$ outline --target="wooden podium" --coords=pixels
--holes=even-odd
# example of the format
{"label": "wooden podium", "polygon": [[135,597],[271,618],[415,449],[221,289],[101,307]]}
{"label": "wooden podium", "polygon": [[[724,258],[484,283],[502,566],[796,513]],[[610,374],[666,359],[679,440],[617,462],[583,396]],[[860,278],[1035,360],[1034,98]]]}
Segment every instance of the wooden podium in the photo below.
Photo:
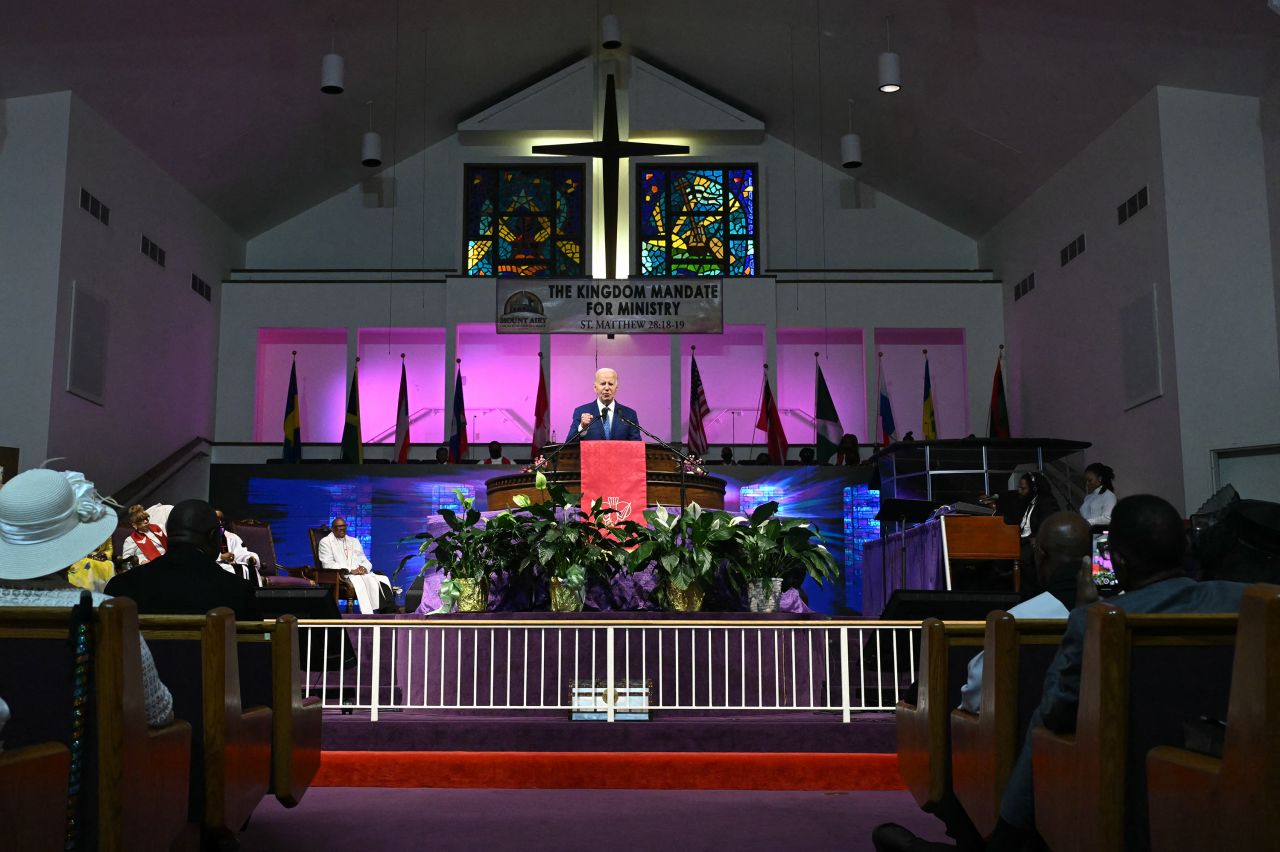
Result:
{"label": "wooden podium", "polygon": [[[645,462],[648,497],[651,505],[678,506],[680,502],[680,485],[679,460],[674,454],[658,445],[647,444],[645,448]],[[541,502],[546,496],[534,486],[534,473],[521,473],[491,478],[486,483],[488,510],[497,510],[515,507],[514,499],[516,495],[524,495],[534,502]],[[724,509],[725,482],[718,478],[706,475],[687,474],[685,478],[686,502],[696,502],[704,508]],[[580,450],[575,444],[563,450],[553,463],[556,469],[548,468],[545,472],[549,479],[553,477],[571,492],[581,491],[580,462]]]}

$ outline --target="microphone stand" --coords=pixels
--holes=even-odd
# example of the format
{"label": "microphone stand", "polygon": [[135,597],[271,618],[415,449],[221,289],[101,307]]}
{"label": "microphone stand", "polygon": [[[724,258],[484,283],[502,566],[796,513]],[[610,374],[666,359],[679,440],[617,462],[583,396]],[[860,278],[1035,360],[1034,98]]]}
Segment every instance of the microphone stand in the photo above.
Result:
{"label": "microphone stand", "polygon": [[551,465],[551,482],[558,482],[558,457],[565,448],[576,441],[580,441],[582,436],[588,429],[579,427],[570,438],[559,445],[544,462]]}

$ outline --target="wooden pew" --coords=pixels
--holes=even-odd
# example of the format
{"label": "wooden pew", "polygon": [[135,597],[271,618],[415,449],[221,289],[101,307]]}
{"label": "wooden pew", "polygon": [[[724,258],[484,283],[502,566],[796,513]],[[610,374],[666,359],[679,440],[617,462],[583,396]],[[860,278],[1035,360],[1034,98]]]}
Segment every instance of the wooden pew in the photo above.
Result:
{"label": "wooden pew", "polygon": [[[108,600],[95,609],[90,718],[92,747],[84,754],[81,793],[85,801],[81,848],[105,850],[168,850],[184,829],[187,813],[191,726],[182,720],[161,728],[149,729],[145,718],[140,647],[136,607],[129,599]],[[69,642],[72,634],[69,608],[0,608],[0,636],[6,653],[0,654],[0,681],[13,715],[3,734],[10,748],[52,740],[71,744],[73,661]],[[65,804],[55,806],[60,816],[65,816]]]}
{"label": "wooden pew", "polygon": [[895,713],[899,770],[905,784],[921,808],[931,812],[952,789],[949,712],[958,703],[967,663],[982,647],[984,625],[980,622],[943,622],[931,617],[922,623],[916,701],[899,700]]}
{"label": "wooden pew", "polygon": [[1102,602],[1090,606],[1084,645],[1076,733],[1056,734],[1041,726],[1032,731],[1036,825],[1048,846],[1056,852],[1117,852],[1150,848],[1147,826],[1145,755],[1153,746],[1183,742],[1183,723],[1204,715],[1221,719],[1226,710],[1237,615],[1132,615]]}
{"label": "wooden pew", "polygon": [[298,624],[295,616],[286,614],[273,621],[236,623],[241,673],[242,700],[246,703],[267,705],[272,709],[272,761],[270,790],[285,807],[296,807],[318,771],[320,763],[322,710],[320,696],[303,697]]}
{"label": "wooden pew", "polygon": [[198,825],[205,836],[215,838],[233,836],[242,827],[266,793],[270,783],[272,711],[267,707],[242,707],[235,619],[230,608],[219,607],[202,616],[145,615],[139,620],[161,676],[174,695],[175,713],[193,723],[199,732],[194,742],[189,820]]}
{"label": "wooden pew", "polygon": [[993,831],[998,820],[1000,802],[1018,753],[1024,745],[1029,719],[1041,700],[1045,673],[1057,650],[1066,626],[1065,620],[1017,620],[1006,612],[998,611],[988,615],[984,642],[983,677],[980,714],[974,714],[960,708],[951,712],[952,777],[955,794],[980,834],[987,836]]}
{"label": "wooden pew", "polygon": [[1148,794],[1152,848],[1158,852],[1213,849],[1280,849],[1280,586],[1259,584],[1246,592],[1240,614],[1222,759],[1170,746],[1155,747],[1147,756]]}
{"label": "wooden pew", "polygon": [[66,808],[70,752],[67,746],[59,742],[50,742],[0,752],[0,824],[5,848],[26,850],[59,849],[63,847],[66,829]]}

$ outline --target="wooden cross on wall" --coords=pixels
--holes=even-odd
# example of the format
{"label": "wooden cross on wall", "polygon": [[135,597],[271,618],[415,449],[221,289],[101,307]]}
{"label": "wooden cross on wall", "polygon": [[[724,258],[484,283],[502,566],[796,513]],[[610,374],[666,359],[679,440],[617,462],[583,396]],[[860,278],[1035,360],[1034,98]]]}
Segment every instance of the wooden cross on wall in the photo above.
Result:
{"label": "wooden cross on wall", "polygon": [[654,156],[689,153],[689,146],[655,143],[620,142],[614,75],[609,73],[606,83],[604,120],[601,140],[584,143],[538,145],[531,147],[534,153],[601,158],[603,169],[603,201],[606,233],[605,238],[606,277],[612,279],[616,277],[617,232],[619,197],[619,163],[621,159],[639,156]]}

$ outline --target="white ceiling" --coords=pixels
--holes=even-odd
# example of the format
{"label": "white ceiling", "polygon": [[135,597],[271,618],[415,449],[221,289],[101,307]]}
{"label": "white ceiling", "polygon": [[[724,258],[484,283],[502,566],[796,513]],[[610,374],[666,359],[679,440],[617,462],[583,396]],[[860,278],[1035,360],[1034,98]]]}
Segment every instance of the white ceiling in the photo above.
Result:
{"label": "white ceiling", "polygon": [[[455,0],[218,0],[201,4],[169,0],[72,0],[59,4],[0,0],[0,98],[71,89],[246,237],[251,237],[362,179],[358,145],[371,98],[386,157],[407,155],[454,132],[458,121],[595,50],[598,13],[611,10],[622,19],[624,48],[765,121],[769,132],[837,165],[851,97],[867,164],[857,175],[872,186],[974,237],[983,234],[1156,84],[1260,95],[1280,71],[1280,18],[1261,0],[807,0],[599,0],[459,2]],[[904,91],[892,97],[875,91],[876,60],[885,43],[884,17],[893,12],[892,46],[901,55]],[[332,39],[347,61],[347,91],[337,98],[319,93],[319,64]]]}

